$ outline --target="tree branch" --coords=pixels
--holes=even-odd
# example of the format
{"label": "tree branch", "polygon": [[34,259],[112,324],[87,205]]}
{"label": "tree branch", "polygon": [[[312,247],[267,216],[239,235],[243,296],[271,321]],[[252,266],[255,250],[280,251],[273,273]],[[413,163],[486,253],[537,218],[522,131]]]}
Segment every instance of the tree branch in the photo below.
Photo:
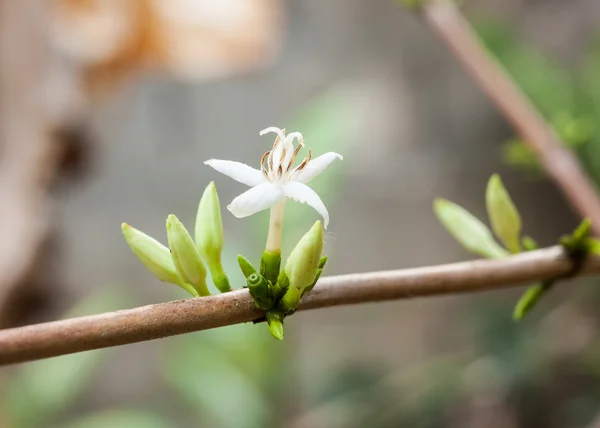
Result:
{"label": "tree branch", "polygon": [[584,172],[575,156],[561,143],[560,139],[505,71],[501,64],[489,55],[479,41],[478,37],[452,0],[433,0],[424,2],[423,13],[426,21],[496,105],[501,112],[512,124],[537,156],[548,174],[554,180],[570,203],[581,215],[590,218],[595,235],[600,235],[600,199],[594,185]]}
{"label": "tree branch", "polygon": [[[264,314],[255,308],[247,290],[238,290],[210,297],[193,298],[131,309],[28,326],[0,331],[0,365],[4,365],[144,341],[251,321],[261,318]],[[509,287],[564,275],[571,273],[573,264],[561,247],[557,246],[498,259],[473,261],[419,268],[333,276],[322,278],[314,289],[302,299],[299,309],[305,310],[344,305],[428,296],[490,290]],[[585,262],[578,274],[600,273],[600,259],[593,257]]]}

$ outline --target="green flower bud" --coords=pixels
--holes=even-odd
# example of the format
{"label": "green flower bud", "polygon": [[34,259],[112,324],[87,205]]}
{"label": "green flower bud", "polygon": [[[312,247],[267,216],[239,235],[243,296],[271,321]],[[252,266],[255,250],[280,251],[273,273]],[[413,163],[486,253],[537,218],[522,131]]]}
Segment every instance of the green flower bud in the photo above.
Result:
{"label": "green flower bud", "polygon": [[199,295],[204,296],[210,295],[206,283],[206,271],[199,252],[188,232],[184,226],[175,215],[171,214],[167,218],[166,226],[169,245],[173,262],[180,276],[185,282],[190,284],[198,291]]}
{"label": "green flower bud", "polygon": [[268,321],[269,330],[274,337],[279,340],[283,340],[284,336],[283,325],[284,315],[281,311],[275,310],[270,310],[266,312],[267,323]]}
{"label": "green flower bud", "polygon": [[263,276],[257,273],[253,273],[247,277],[247,283],[248,289],[254,300],[256,308],[267,311],[273,307],[275,302],[271,285]]}
{"label": "green flower bud", "polygon": [[145,266],[161,281],[176,284],[187,291],[194,296],[198,296],[198,292],[191,286],[185,283],[179,275],[177,271],[168,248],[161,244],[153,238],[125,223],[122,223],[121,228],[125,239],[134,253]]}
{"label": "green flower bud", "polygon": [[281,262],[281,255],[279,252],[275,253],[270,252],[265,250],[261,259],[260,266],[260,273],[266,278],[273,283],[276,282],[279,274]]}
{"label": "green flower bud", "polygon": [[214,285],[222,292],[231,291],[229,280],[222,267],[221,256],[224,242],[223,237],[223,231],[220,204],[215,184],[212,181],[206,188],[200,200],[196,219],[195,230],[195,237],[197,248],[208,265]]}
{"label": "green flower bud", "polygon": [[289,282],[289,287],[281,301],[281,306],[284,311],[290,311],[295,309],[298,304],[304,290],[312,284],[315,280],[320,262],[323,245],[323,234],[321,222],[317,221],[313,226],[301,239],[290,255],[285,266],[285,272]]}
{"label": "green flower bud", "polygon": [[248,288],[251,294],[255,297],[266,297],[269,293],[269,288],[267,280],[261,275],[254,273],[248,276],[247,281]]}

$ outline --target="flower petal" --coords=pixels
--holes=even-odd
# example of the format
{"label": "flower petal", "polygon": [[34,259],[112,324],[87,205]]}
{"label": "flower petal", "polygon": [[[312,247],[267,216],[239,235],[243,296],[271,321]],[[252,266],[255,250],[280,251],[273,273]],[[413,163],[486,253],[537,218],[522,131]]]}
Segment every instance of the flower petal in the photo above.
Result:
{"label": "flower petal", "polygon": [[235,198],[227,208],[232,214],[238,218],[246,217],[270,207],[283,198],[283,192],[280,186],[277,186],[267,182],[252,188]]}
{"label": "flower petal", "polygon": [[337,159],[343,160],[343,156],[337,153],[333,152],[328,152],[312,160],[307,164],[305,168],[295,174],[293,178],[294,180],[302,183],[306,183],[308,182],[328,167],[331,163]]}
{"label": "flower petal", "polygon": [[264,183],[266,178],[261,171],[253,168],[245,164],[237,162],[226,160],[211,159],[204,162],[206,165],[210,166],[219,172],[239,182],[252,187]]}
{"label": "flower petal", "polygon": [[324,228],[326,229],[329,222],[329,215],[327,210],[317,193],[305,184],[298,182],[292,182],[287,183],[283,186],[283,190],[285,197],[290,198],[299,202],[307,204],[317,211],[323,218],[324,222]]}

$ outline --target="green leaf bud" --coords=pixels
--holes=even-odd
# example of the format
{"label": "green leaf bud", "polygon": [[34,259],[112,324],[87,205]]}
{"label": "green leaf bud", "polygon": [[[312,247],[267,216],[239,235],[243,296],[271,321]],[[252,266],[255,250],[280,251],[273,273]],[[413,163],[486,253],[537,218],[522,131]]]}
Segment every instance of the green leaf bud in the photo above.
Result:
{"label": "green leaf bud", "polygon": [[467,250],[471,252],[487,258],[500,258],[510,254],[495,241],[490,230],[483,223],[462,207],[450,201],[441,198],[437,198],[434,203],[434,210],[439,220],[451,235]]}
{"label": "green leaf bud", "polygon": [[521,224],[521,219],[519,213],[502,182],[501,177],[497,174],[493,174],[489,180],[486,192],[486,205],[493,231],[508,250],[513,253],[519,253],[521,250],[520,242]]}

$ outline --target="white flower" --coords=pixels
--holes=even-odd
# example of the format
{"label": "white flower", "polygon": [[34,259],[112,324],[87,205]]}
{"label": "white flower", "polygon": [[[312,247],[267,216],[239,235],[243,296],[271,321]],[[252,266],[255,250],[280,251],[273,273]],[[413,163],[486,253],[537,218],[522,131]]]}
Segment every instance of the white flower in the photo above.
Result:
{"label": "white flower", "polygon": [[[209,160],[204,163],[237,181],[253,187],[234,199],[228,207],[234,216],[241,218],[249,216],[272,206],[285,198],[289,198],[310,205],[323,217],[325,229],[330,219],[327,210],[320,198],[306,183],[319,174],[335,160],[344,158],[339,154],[330,152],[311,160],[311,150],[308,148],[308,155],[298,166],[294,167],[294,162],[300,150],[304,145],[302,134],[297,131],[286,136],[285,131],[274,127],[269,127],[260,132],[261,136],[272,131],[278,135],[272,149],[262,156],[260,170],[238,162],[214,159]],[[298,146],[294,149],[293,140],[298,139]]]}

